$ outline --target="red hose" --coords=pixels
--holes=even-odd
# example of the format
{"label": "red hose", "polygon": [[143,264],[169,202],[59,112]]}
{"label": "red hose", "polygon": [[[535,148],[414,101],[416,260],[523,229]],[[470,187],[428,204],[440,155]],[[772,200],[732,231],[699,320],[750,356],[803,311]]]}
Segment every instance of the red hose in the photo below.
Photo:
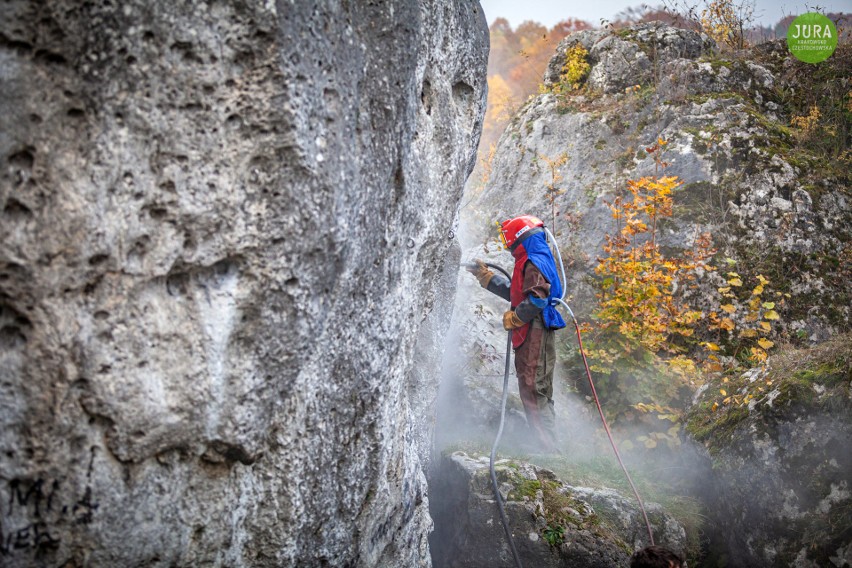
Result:
{"label": "red hose", "polygon": [[582,343],[581,335],[578,323],[572,313],[572,319],[576,330],[579,346],[580,353],[582,357],[588,379],[594,399],[607,435],[620,465],[639,504],[647,528],[651,546],[655,544],[651,527],[643,502],[623,462],[618,450],[603,412],[592,378]]}

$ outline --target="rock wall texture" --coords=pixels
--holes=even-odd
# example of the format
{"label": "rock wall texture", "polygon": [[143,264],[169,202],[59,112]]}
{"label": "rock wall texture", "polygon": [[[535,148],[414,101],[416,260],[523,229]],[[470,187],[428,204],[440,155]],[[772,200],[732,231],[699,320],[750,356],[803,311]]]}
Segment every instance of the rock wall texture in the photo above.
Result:
{"label": "rock wall texture", "polygon": [[[488,35],[479,3],[447,0],[364,2],[49,2],[19,0],[5,3],[0,21],[0,204],[0,531],[0,564],[7,566],[427,566],[429,518],[417,440],[427,436],[413,410],[427,408],[435,389],[424,378],[408,383],[418,331],[433,306],[446,301],[433,291],[451,244],[448,234],[462,185],[472,165],[483,113]],[[438,333],[448,313],[443,308],[432,327]]]}
{"label": "rock wall texture", "polygon": [[769,367],[752,369],[737,380],[724,384],[736,394],[755,392],[759,394],[745,406],[726,406],[714,412],[708,410],[720,383],[711,384],[700,396],[698,405],[691,412],[689,428],[694,437],[704,443],[713,474],[703,492],[709,521],[706,531],[713,543],[707,564],[740,567],[793,566],[803,568],[852,566],[852,454],[849,450],[849,441],[852,437],[852,341],[847,333],[809,350],[798,350],[771,360]]}
{"label": "rock wall texture", "polygon": [[[476,257],[508,267],[512,259],[494,243],[494,221],[525,213],[537,215],[553,229],[568,264],[568,299],[582,320],[594,309],[601,276],[594,272],[608,235],[619,231],[607,204],[625,191],[625,180],[658,175],[677,175],[684,183],[674,191],[673,216],[660,223],[657,240],[665,254],[676,256],[693,247],[699,232],[710,232],[717,252],[712,261],[716,271],[696,274],[696,287],[680,286],[676,294],[707,315],[724,309],[722,292],[733,272],[742,276],[743,299],[756,295],[760,275],[772,291],[771,359],[793,352],[791,345],[814,346],[849,331],[852,224],[848,111],[838,107],[849,98],[830,89],[847,87],[852,50],[841,48],[818,69],[793,59],[783,41],[770,42],[738,54],[719,53],[708,39],[694,32],[651,23],[619,30],[589,30],[570,35],[561,42],[545,74],[543,92],[521,107],[500,140],[485,187],[470,188],[470,207],[465,210],[465,260]],[[727,418],[702,424],[702,436],[720,441],[712,459],[702,452],[689,475],[704,482],[704,463],[713,477],[700,492],[709,511],[708,533],[715,531],[711,561],[730,566],[845,566],[850,564],[849,516],[849,359],[829,380],[800,376],[793,387],[801,396],[778,399],[777,377],[756,375],[743,379],[732,371],[698,398],[698,413]],[[499,315],[503,310],[478,292],[465,294],[464,287],[477,288],[470,278],[460,290],[454,325],[477,332],[468,343],[472,370],[456,378],[455,388],[468,391],[464,401],[474,408],[493,408],[501,359]],[[722,360],[731,369],[739,363],[733,349],[753,314],[730,304],[737,329],[701,337],[726,347]],[[566,86],[561,75],[568,48],[582,44],[590,70],[579,90]],[[556,383],[582,385],[582,367],[569,368],[570,362],[557,371]],[[658,172],[648,150],[661,138],[667,141],[664,172]],[[803,117],[818,106],[826,126],[809,131],[800,124]],[[556,181],[548,164],[567,156]],[[689,442],[672,453],[694,452]],[[563,332],[568,351],[574,339]],[[510,412],[509,427],[521,419]],[[566,414],[557,398],[557,416]]]}

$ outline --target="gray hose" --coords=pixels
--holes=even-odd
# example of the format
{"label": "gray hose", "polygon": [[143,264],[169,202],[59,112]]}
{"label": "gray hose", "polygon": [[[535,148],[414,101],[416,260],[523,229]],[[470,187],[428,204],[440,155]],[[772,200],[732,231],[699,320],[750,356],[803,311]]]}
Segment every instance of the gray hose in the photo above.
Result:
{"label": "gray hose", "polygon": [[[490,475],[494,494],[498,507],[501,520],[508,540],[515,564],[516,568],[522,568],[522,564],[512,536],[505,510],[502,497],[499,491],[494,465],[495,461],[497,448],[502,436],[505,420],[505,413],[508,395],[508,380],[510,368],[511,351],[512,343],[512,329],[508,332],[501,406],[500,421],[498,431],[491,450],[489,465]],[[500,267],[486,262],[486,266],[497,270],[511,280],[511,278],[507,272]]]}

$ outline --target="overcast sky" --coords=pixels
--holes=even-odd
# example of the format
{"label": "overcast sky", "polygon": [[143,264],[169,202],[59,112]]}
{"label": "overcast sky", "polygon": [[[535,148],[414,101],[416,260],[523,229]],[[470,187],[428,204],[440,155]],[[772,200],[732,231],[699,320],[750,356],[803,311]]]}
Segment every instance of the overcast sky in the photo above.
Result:
{"label": "overcast sky", "polygon": [[[498,17],[505,17],[513,27],[526,20],[533,20],[550,27],[559,21],[570,17],[585,20],[595,26],[600,25],[601,18],[612,20],[616,14],[629,7],[637,7],[643,4],[642,0],[631,1],[627,0],[480,0],[486,15],[489,25]],[[852,0],[818,0],[804,1],[782,0],[755,0],[755,15],[759,24],[772,26],[785,15],[798,15],[809,11],[807,6],[820,6],[827,12],[852,12]],[[655,6],[662,2],[647,2],[643,3]],[[690,0],[689,4],[700,4],[699,0]]]}

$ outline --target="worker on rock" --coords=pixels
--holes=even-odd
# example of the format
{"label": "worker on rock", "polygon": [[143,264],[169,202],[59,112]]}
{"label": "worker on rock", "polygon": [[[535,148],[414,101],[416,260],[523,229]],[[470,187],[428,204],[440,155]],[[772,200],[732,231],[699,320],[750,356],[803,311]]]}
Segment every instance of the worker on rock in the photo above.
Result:
{"label": "worker on rock", "polygon": [[476,277],[483,288],[509,301],[512,308],[503,314],[503,328],[512,331],[512,343],[515,354],[515,365],[520,394],[528,424],[547,451],[555,451],[555,413],[553,399],[553,377],[555,362],[555,341],[553,331],[565,327],[565,322],[555,306],[563,292],[553,255],[548,245],[543,222],[536,217],[524,215],[500,223],[500,239],[513,256],[515,261],[511,282],[504,276],[493,272],[479,259],[467,269]]}

